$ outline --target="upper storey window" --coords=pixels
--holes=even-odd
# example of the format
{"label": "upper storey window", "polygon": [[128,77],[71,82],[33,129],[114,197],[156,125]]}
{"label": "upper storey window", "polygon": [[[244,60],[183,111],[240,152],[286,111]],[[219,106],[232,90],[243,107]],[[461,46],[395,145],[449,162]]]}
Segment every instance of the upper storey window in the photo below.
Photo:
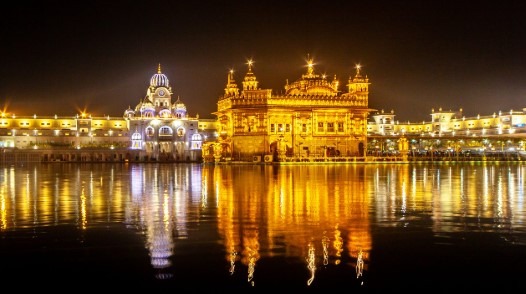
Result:
{"label": "upper storey window", "polygon": [[166,109],[164,109],[160,111],[160,117],[165,118],[170,118],[171,116],[171,114],[170,110]]}
{"label": "upper storey window", "polygon": [[153,127],[147,127],[145,131],[146,135],[146,136],[151,137],[154,135],[154,131]]}
{"label": "upper storey window", "polygon": [[173,132],[171,128],[167,126],[164,126],[159,129],[159,135],[162,136],[171,136]]}

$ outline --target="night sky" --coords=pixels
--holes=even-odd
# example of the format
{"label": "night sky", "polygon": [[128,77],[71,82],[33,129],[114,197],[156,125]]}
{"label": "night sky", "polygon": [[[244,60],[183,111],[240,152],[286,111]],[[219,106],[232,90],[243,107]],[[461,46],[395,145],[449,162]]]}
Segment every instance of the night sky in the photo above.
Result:
{"label": "night sky", "polygon": [[224,92],[228,71],[233,68],[239,87],[246,72],[247,59],[254,59],[254,72],[262,89],[272,89],[275,94],[283,92],[286,80],[295,81],[305,72],[307,54],[314,58],[316,72],[340,79],[340,90],[345,91],[348,78],[355,73],[355,64],[362,64],[362,72],[371,79],[369,106],[375,109],[395,112],[397,121],[429,121],[432,108],[456,111],[462,107],[466,116],[489,115],[499,111],[520,110],[526,106],[526,3],[519,1],[325,1],[138,1],[14,1],[2,5],[0,33],[0,104],[6,111],[20,115],[74,115],[83,109],[94,115],[121,116],[128,107],[135,107],[145,95],[151,75],[156,74],[158,63],[169,79],[175,96],[185,103],[191,116],[213,118],[217,100]]}

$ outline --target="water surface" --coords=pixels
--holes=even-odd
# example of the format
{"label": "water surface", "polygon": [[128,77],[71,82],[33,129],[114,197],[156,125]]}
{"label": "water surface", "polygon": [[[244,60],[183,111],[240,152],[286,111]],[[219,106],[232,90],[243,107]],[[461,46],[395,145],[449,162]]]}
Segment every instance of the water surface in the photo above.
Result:
{"label": "water surface", "polygon": [[82,164],[53,163],[49,164],[0,166],[0,280],[5,286],[57,290],[71,289],[71,285],[80,290],[123,289],[166,292],[190,290],[275,290],[314,291],[339,290],[353,292],[415,291],[450,292],[494,289],[519,291],[525,289],[526,237],[524,191],[525,166],[519,163],[405,164],[306,165],[302,166],[166,164]]}

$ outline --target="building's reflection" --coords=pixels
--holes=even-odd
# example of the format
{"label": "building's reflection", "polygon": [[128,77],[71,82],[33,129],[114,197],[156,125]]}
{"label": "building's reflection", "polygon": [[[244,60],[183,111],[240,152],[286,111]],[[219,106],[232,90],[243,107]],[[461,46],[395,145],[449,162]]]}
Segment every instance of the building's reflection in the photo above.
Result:
{"label": "building's reflection", "polygon": [[405,165],[398,167],[377,166],[373,180],[368,183],[378,196],[374,198],[375,222],[393,226],[410,226],[427,219],[432,225],[432,229],[437,236],[450,233],[484,231],[505,233],[517,224],[524,223],[524,166],[519,164],[506,166],[478,163],[473,164],[455,165],[450,164],[425,166]]}
{"label": "building's reflection", "polygon": [[[203,170],[204,175],[213,171],[216,185],[216,196],[218,200],[218,227],[225,240],[225,252],[239,251],[241,256],[240,260],[246,269],[249,280],[257,280],[257,261],[259,257],[258,248],[265,247],[265,257],[272,257],[274,253],[284,251],[288,257],[306,259],[307,267],[310,273],[307,279],[308,285],[313,282],[317,266],[339,265],[343,259],[348,263],[355,263],[361,249],[366,263],[372,246],[368,212],[370,191],[367,190],[364,180],[368,171],[360,167],[352,166],[343,167],[325,166],[297,166],[293,167],[261,166],[245,167],[219,166]],[[227,255],[226,259],[231,262],[231,255]]]}
{"label": "building's reflection", "polygon": [[130,223],[139,225],[146,238],[146,246],[150,252],[151,262],[154,269],[158,270],[156,277],[160,279],[168,279],[172,277],[170,270],[176,240],[188,238],[188,222],[187,215],[195,210],[189,205],[195,200],[193,196],[201,194],[201,173],[191,168],[176,166],[134,166],[131,172],[131,203],[126,211]]}
{"label": "building's reflection", "polygon": [[[90,165],[36,165],[3,167],[0,171],[0,228],[6,230],[63,225],[76,225],[80,230],[84,230],[94,223],[102,221],[111,221],[112,215],[118,215],[124,208],[128,194],[127,185],[122,185],[122,181],[126,182],[130,179],[116,179],[115,174],[121,170],[122,166]],[[114,185],[115,181],[120,184]]]}
{"label": "building's reflection", "polygon": [[276,166],[270,165],[220,165],[216,166],[186,165],[58,165],[26,167],[8,166],[0,168],[0,232],[47,226],[71,225],[78,228],[80,234],[100,223],[123,223],[129,228],[142,232],[152,265],[160,279],[172,278],[173,257],[177,250],[178,241],[193,237],[188,225],[199,223],[202,212],[212,217],[218,224],[209,230],[219,232],[224,251],[225,269],[232,275],[240,275],[252,286],[258,286],[258,264],[264,258],[279,256],[291,257],[300,262],[307,284],[317,283],[317,271],[327,267],[347,267],[357,278],[366,279],[373,246],[371,231],[373,226],[400,227],[420,226],[424,230],[431,230],[435,236],[476,231],[506,233],[526,223],[524,197],[524,166],[519,164],[506,166],[477,164],[455,164],[427,165],[392,164]]}
{"label": "building's reflection", "polygon": [[306,260],[307,260],[307,267],[310,273],[310,277],[307,281],[307,285],[311,285],[314,280],[315,276],[316,268],[316,259],[315,248],[314,243],[313,245],[312,242],[308,244],[308,252]]}

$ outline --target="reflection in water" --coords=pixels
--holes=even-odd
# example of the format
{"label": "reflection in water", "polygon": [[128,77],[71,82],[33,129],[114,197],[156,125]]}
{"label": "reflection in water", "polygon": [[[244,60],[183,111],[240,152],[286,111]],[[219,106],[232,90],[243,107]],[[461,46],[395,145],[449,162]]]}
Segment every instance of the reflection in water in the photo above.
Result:
{"label": "reflection in water", "polygon": [[334,241],[333,246],[335,250],[335,265],[339,265],[341,261],[341,254],[343,251],[343,239],[342,239],[340,230],[338,228],[338,224],[335,225],[334,236]]}
{"label": "reflection in water", "polygon": [[363,258],[363,253],[361,249],[359,251],[356,263],[356,270],[357,278],[361,277],[363,274],[364,263]]}
{"label": "reflection in water", "polygon": [[[216,197],[218,197],[218,228],[224,239],[226,252],[230,252],[231,248],[241,246],[244,257],[254,251],[255,245],[265,247],[265,257],[272,257],[274,253],[283,250],[291,257],[301,258],[301,252],[296,249],[308,245],[308,267],[310,274],[308,284],[312,283],[316,267],[315,248],[314,243],[322,244],[321,257],[324,265],[329,264],[329,259],[334,258],[334,265],[340,264],[342,258],[348,260],[357,253],[353,248],[371,249],[372,245],[368,218],[369,193],[364,182],[365,171],[362,167],[352,166],[296,166],[292,167],[282,166],[212,166],[203,169],[203,177],[208,177],[208,173],[214,173],[216,187]],[[342,256],[344,243],[342,232],[347,235],[348,256]],[[248,258],[241,259],[252,273],[255,262]],[[331,253],[327,233],[335,235]],[[346,224],[344,230],[340,229],[341,224]]]}
{"label": "reflection in water", "polygon": [[326,266],[328,265],[329,261],[329,244],[330,240],[329,239],[325,234],[327,232],[324,232],[322,239],[323,257],[323,265]]}
{"label": "reflection in water", "polygon": [[248,253],[247,255],[248,265],[248,282],[251,282],[251,285],[254,285],[254,281],[253,281],[255,269],[257,259],[257,251],[247,246],[246,249]]}
{"label": "reflection in water", "polygon": [[307,285],[311,285],[315,277],[316,266],[315,249],[313,244],[309,242],[308,247],[307,263],[307,267],[310,273],[310,277],[307,281]]}
{"label": "reflection in water", "polygon": [[[199,238],[217,238],[210,242],[221,245],[221,259],[232,277],[239,275],[252,286],[262,284],[263,260],[284,257],[301,265],[298,269],[310,286],[314,281],[318,259],[325,269],[344,268],[362,282],[370,272],[373,244],[372,229],[408,228],[428,230],[443,243],[452,242],[451,233],[480,231],[506,234],[504,240],[518,244],[524,243],[524,239],[511,234],[525,230],[526,217],[524,199],[524,167],[520,165],[438,165],[382,164],[284,166],[258,165],[93,165],[58,164],[27,167],[10,166],[0,168],[0,233],[38,227],[71,225],[83,232],[107,223],[125,224],[126,228],[140,232],[149,253],[150,263],[158,279],[175,279],[174,270],[178,265],[173,258],[184,241],[199,243]],[[305,273],[305,255],[309,272]],[[318,273],[317,284],[323,276]]]}
{"label": "reflection in water", "polygon": [[187,215],[193,210],[188,207],[192,200],[193,186],[201,187],[201,180],[200,173],[196,173],[191,169],[176,167],[172,169],[161,166],[164,168],[146,168],[140,166],[133,166],[131,171],[132,205],[127,209],[134,217],[130,221],[138,224],[146,236],[146,245],[150,253],[152,267],[158,270],[156,277],[160,279],[168,279],[173,277],[169,270],[172,265],[171,258],[174,252],[174,240],[179,239],[186,239],[188,234],[187,229],[188,222]]}
{"label": "reflection in water", "polygon": [[84,231],[87,227],[87,220],[86,201],[86,197],[85,193],[84,188],[82,188],[80,198],[80,204],[81,210],[80,208],[81,214],[81,227]]}
{"label": "reflection in water", "polygon": [[229,271],[231,275],[233,275],[235,271],[235,264],[237,256],[237,252],[234,250],[233,249],[230,255],[230,266]]}

